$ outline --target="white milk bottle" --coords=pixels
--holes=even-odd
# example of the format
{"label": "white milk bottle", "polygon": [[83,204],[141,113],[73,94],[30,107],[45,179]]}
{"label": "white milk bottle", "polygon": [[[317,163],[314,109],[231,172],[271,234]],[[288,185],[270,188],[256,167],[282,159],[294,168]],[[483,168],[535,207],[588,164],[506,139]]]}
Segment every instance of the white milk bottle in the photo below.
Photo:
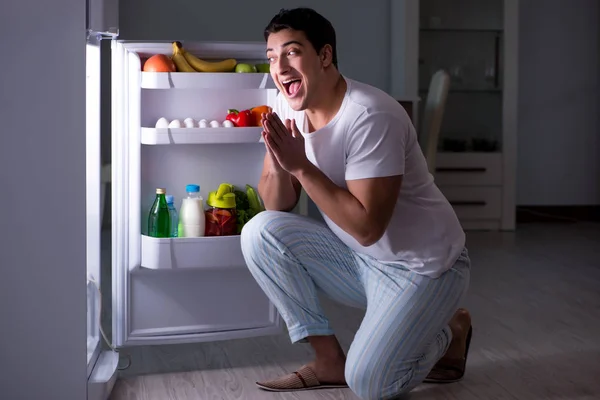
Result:
{"label": "white milk bottle", "polygon": [[201,237],[205,235],[205,214],[203,200],[199,193],[200,189],[199,185],[189,184],[186,187],[187,196],[182,200],[182,204],[179,213],[179,237]]}

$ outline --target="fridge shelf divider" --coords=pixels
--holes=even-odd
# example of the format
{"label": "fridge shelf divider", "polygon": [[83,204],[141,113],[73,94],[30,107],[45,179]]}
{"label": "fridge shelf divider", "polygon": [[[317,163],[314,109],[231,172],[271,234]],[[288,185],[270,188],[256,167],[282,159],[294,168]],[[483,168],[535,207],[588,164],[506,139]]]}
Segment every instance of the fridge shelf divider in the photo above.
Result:
{"label": "fridge shelf divider", "polygon": [[141,88],[144,89],[275,89],[276,87],[269,73],[246,73],[226,72],[216,73],[194,72],[141,72]]}
{"label": "fridge shelf divider", "polygon": [[141,234],[141,267],[151,269],[199,269],[247,268],[241,250],[240,235],[215,237],[181,238],[156,238]]}
{"label": "fridge shelf divider", "polygon": [[262,127],[235,127],[233,128],[141,128],[141,143],[147,145],[189,144],[224,144],[247,143],[258,143],[262,141],[261,138]]}

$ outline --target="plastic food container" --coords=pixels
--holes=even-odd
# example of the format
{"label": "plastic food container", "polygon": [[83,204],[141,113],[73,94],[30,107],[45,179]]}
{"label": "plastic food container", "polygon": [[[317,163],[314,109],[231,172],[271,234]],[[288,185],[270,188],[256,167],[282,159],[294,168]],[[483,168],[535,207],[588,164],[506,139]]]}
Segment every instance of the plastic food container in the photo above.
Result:
{"label": "plastic food container", "polygon": [[234,193],[226,193],[219,197],[218,198],[217,192],[210,192],[206,202],[208,207],[205,212],[205,224],[206,222],[205,236],[222,236],[237,235],[236,205]]}

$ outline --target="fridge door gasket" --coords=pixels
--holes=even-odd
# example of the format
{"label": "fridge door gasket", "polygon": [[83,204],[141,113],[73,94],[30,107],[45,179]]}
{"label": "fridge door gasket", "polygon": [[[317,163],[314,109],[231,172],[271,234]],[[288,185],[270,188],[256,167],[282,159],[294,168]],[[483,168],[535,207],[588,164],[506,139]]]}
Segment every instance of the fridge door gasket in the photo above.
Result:
{"label": "fridge door gasket", "polygon": [[[118,133],[127,132],[128,122],[128,92],[124,89],[127,84],[128,62],[127,51],[118,41],[112,41],[112,106],[111,110],[112,116],[111,176],[112,188],[112,267],[113,271],[112,288],[112,305],[113,309],[112,328],[113,336],[112,340],[114,346],[121,346],[126,342],[128,329],[127,322],[127,292],[128,278],[127,274],[122,274],[117,266],[128,264],[128,257],[129,239],[126,234],[128,232],[127,207],[122,206],[128,203],[128,191],[125,186],[128,181],[128,150],[127,135]],[[116,243],[122,244],[117,247]]]}

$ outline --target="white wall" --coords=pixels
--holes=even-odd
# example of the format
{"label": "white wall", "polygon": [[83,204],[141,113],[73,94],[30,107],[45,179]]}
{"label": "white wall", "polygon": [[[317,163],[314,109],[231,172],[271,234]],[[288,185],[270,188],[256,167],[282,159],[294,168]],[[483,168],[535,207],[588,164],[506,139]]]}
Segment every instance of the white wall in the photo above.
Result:
{"label": "white wall", "polygon": [[600,8],[597,0],[529,0],[520,2],[519,132],[517,177],[518,181],[518,205],[581,205],[600,204],[600,122],[598,118],[600,107],[600,75],[599,44]]}
{"label": "white wall", "polygon": [[3,59],[0,76],[0,238],[0,397],[9,400],[59,399],[70,400],[86,399],[86,378],[85,185],[85,2],[78,0],[54,0],[50,8],[42,9],[43,3],[33,0],[0,3],[0,53]]}

